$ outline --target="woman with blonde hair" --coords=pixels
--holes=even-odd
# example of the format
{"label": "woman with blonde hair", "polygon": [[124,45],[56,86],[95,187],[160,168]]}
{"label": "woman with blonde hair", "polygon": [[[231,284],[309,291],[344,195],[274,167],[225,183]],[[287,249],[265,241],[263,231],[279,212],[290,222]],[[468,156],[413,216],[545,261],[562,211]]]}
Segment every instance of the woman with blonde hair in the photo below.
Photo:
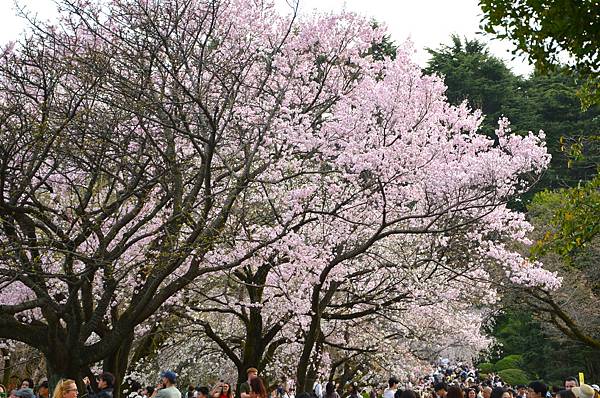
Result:
{"label": "woman with blonde hair", "polygon": [[60,379],[57,384],[54,390],[52,398],[77,398],[78,392],[77,386],[74,380],[70,379]]}

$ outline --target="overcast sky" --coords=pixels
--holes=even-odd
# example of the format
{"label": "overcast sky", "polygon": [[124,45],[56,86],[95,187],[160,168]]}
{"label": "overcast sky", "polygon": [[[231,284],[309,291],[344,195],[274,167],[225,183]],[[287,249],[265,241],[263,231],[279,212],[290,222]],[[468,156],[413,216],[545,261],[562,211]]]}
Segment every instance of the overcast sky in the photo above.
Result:
{"label": "overcast sky", "polygon": [[[511,69],[518,74],[525,75],[531,72],[532,68],[522,58],[511,60],[510,44],[491,40],[487,36],[478,35],[481,15],[477,0],[315,0],[300,0],[300,15],[307,15],[315,11],[339,11],[343,9],[355,12],[385,23],[394,41],[401,42],[408,38],[412,40],[417,50],[415,60],[424,67],[428,57],[425,47],[438,48],[441,43],[449,43],[451,34],[457,34],[462,37],[477,38],[489,43],[490,50],[496,56],[506,61]],[[14,0],[0,0],[0,43],[4,43],[15,38],[26,24],[15,16]],[[19,0],[20,3],[26,5],[45,19],[52,19],[57,14],[52,0]],[[289,9],[285,0],[275,0],[279,9],[283,12]]]}

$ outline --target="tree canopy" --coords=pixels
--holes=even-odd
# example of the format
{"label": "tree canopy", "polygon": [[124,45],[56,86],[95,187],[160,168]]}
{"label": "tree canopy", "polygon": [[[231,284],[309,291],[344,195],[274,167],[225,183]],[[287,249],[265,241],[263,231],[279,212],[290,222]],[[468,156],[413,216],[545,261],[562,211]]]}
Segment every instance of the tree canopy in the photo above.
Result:
{"label": "tree canopy", "polygon": [[[553,158],[549,168],[534,189],[538,194],[522,197],[528,204],[526,209],[538,232],[530,237],[536,241],[533,253],[564,278],[565,287],[551,293],[536,289],[530,291],[522,290],[505,303],[508,307],[519,306],[521,312],[509,311],[503,316],[497,316],[498,326],[492,332],[502,345],[503,355],[525,354],[523,369],[533,378],[538,377],[551,381],[561,377],[561,372],[574,372],[574,367],[566,367],[558,361],[547,361],[552,352],[571,350],[576,365],[590,374],[597,374],[595,365],[583,359],[594,349],[598,337],[597,324],[587,322],[597,317],[596,312],[587,313],[587,308],[595,308],[598,287],[595,281],[597,270],[592,260],[597,252],[598,212],[599,205],[597,175],[598,157],[596,136],[600,128],[597,105],[582,112],[577,94],[580,87],[574,77],[557,70],[551,70],[524,78],[516,76],[499,60],[489,54],[483,43],[453,36],[451,43],[429,51],[433,57],[425,71],[443,75],[448,86],[447,95],[450,102],[457,104],[465,100],[471,106],[494,112],[492,117],[483,121],[483,131],[491,133],[494,127],[490,121],[501,114],[509,116],[516,131],[523,133],[535,126],[541,127],[547,133],[547,145]],[[589,302],[583,312],[578,304],[582,301]]]}
{"label": "tree canopy", "polygon": [[[301,21],[278,15],[268,2],[116,0],[102,5],[63,0],[58,26],[31,20],[34,28],[0,54],[0,193],[0,284],[0,337],[22,341],[44,353],[51,377],[66,376],[79,380],[99,361],[122,380],[134,342],[179,315],[195,323],[206,338],[236,366],[240,382],[249,364],[267,369],[274,357],[294,362],[272,368],[295,374],[299,391],[310,391],[315,370],[329,358],[344,359],[349,349],[378,347],[387,338],[396,338],[408,353],[423,353],[429,347],[460,350],[464,356],[489,344],[477,326],[453,338],[438,333],[467,315],[478,326],[484,315],[482,308],[496,300],[498,279],[505,284],[556,289],[560,283],[554,274],[512,248],[513,241],[528,243],[529,222],[506,204],[526,191],[550,162],[543,133],[513,134],[507,118],[498,119],[494,137],[478,133],[481,113],[465,105],[448,104],[442,79],[424,74],[401,46],[393,58],[373,49],[373,43],[385,43],[385,31],[351,13],[321,15]],[[284,348],[293,355],[274,355]],[[348,336],[349,327],[363,333]],[[430,282],[444,289],[428,289]],[[389,322],[376,323],[378,315]]]}
{"label": "tree canopy", "polygon": [[526,54],[537,69],[544,72],[562,65],[567,65],[569,71],[584,79],[585,83],[581,92],[584,108],[599,102],[599,89],[600,53],[597,48],[600,41],[600,4],[595,1],[555,0],[551,1],[537,0],[527,0],[516,3],[508,0],[480,0],[479,4],[484,14],[482,24],[484,30],[501,39],[509,39],[515,46],[515,50]]}

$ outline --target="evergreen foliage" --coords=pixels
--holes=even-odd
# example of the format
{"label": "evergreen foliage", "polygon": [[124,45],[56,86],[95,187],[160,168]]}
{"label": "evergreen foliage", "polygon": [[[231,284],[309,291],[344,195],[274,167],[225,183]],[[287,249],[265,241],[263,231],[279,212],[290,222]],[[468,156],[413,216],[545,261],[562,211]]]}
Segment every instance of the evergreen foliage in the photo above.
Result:
{"label": "evergreen foliage", "polygon": [[[481,109],[484,115],[481,131],[491,136],[497,128],[497,121],[503,115],[509,118],[514,132],[522,134],[541,129],[546,133],[548,149],[552,156],[551,166],[533,191],[539,191],[547,188],[576,187],[580,182],[594,179],[598,156],[598,145],[580,145],[594,140],[600,130],[600,110],[597,105],[582,113],[577,95],[579,87],[575,78],[556,71],[545,75],[535,74],[527,78],[517,76],[499,59],[490,54],[484,43],[477,40],[462,39],[454,34],[451,38],[452,44],[428,50],[432,56],[424,73],[443,75],[448,88],[446,94],[451,104],[458,104],[466,100],[472,108]],[[569,155],[579,147],[583,152],[569,165]],[[531,199],[531,194],[524,199]]]}
{"label": "evergreen foliage", "polygon": [[[597,137],[600,130],[600,112],[597,105],[582,111],[578,94],[582,88],[574,76],[560,67],[550,68],[541,73],[537,72],[528,77],[517,76],[499,59],[490,54],[483,42],[452,36],[450,45],[443,45],[436,49],[429,49],[431,59],[424,73],[443,75],[448,88],[446,95],[451,103],[456,104],[466,101],[471,107],[481,109],[485,117],[481,127],[484,133],[492,135],[500,116],[505,115],[511,120],[513,131],[520,134],[541,129],[545,131],[547,144],[553,160],[534,190],[539,193],[528,207],[531,217],[546,217],[541,222],[547,226],[548,233],[536,245],[536,254],[558,253],[567,260],[574,257],[578,260],[565,262],[580,269],[590,261],[582,262],[582,251],[598,234],[598,198],[597,169],[600,157]],[[550,339],[547,335],[548,329],[529,306],[508,311],[497,318],[492,333],[500,343],[501,351],[497,357],[490,358],[500,364],[493,370],[508,373],[508,378],[528,376],[532,379],[542,379],[551,383],[582,371],[591,377],[600,377],[600,369],[597,352],[571,337],[565,340]],[[479,364],[482,373],[491,373],[490,363]],[[520,364],[509,363],[514,354],[522,355]],[[528,202],[535,196],[531,194],[522,198]]]}
{"label": "evergreen foliage", "polygon": [[505,357],[498,361],[495,365],[495,369],[497,372],[509,369],[520,369],[523,364],[523,359],[522,355],[516,354],[512,354]]}
{"label": "evergreen foliage", "polygon": [[509,368],[511,369],[505,369],[498,372],[498,374],[502,379],[505,382],[513,386],[523,384],[521,385],[526,385],[529,383],[530,379],[526,372],[520,369],[515,369]]}

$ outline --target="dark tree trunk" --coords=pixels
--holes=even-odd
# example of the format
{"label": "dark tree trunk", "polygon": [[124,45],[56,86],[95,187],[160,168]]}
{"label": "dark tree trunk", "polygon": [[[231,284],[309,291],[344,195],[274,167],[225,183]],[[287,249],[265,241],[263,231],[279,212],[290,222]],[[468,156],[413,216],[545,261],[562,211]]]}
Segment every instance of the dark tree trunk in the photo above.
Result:
{"label": "dark tree trunk", "polygon": [[[57,333],[58,337],[50,340],[48,346],[51,347],[45,354],[50,392],[61,379],[71,379],[75,381],[81,393],[86,393],[86,389],[83,381],[83,377],[88,377],[92,383],[92,387],[95,391],[97,388],[95,376],[91,371],[88,364],[90,361],[82,353],[82,346],[78,343],[73,343],[73,339],[68,339],[64,340],[61,333]],[[128,366],[128,358],[133,341],[133,332],[131,332],[121,343],[117,350],[103,360],[103,371],[107,371],[115,375],[116,380],[114,388],[114,398],[121,398],[121,385]]]}
{"label": "dark tree trunk", "polygon": [[312,352],[319,340],[323,338],[321,328],[322,313],[331,300],[340,284],[337,282],[332,282],[326,290],[322,290],[324,284],[330,272],[340,260],[333,260],[328,265],[321,273],[319,280],[319,284],[313,286],[311,301],[311,322],[310,327],[305,337],[303,349],[297,368],[296,374],[297,382],[297,393],[305,392],[310,393],[315,380],[310,381],[308,373]]}
{"label": "dark tree trunk", "polygon": [[310,328],[306,335],[302,352],[299,362],[297,366],[296,375],[297,385],[296,390],[296,394],[299,394],[303,392],[308,392],[312,391],[312,382],[309,386],[308,374],[309,366],[313,349],[314,348],[320,333],[320,316],[317,314],[312,317]]}
{"label": "dark tree trunk", "polygon": [[2,384],[7,387],[9,380],[10,374],[9,370],[11,366],[11,361],[9,353],[7,349],[2,348],[0,351],[1,354],[4,359],[3,364],[3,369]]}
{"label": "dark tree trunk", "polygon": [[[247,369],[251,367],[257,368],[260,374],[262,370],[260,367],[262,358],[265,350],[265,342],[263,338],[263,325],[261,312],[260,308],[250,308],[250,319],[246,331],[246,336],[242,353],[241,362],[241,366],[238,366],[238,378],[236,387],[236,397],[240,398],[239,386],[247,380]],[[249,287],[250,296],[257,300],[263,292],[254,292],[250,290],[257,290],[259,289]]]}
{"label": "dark tree trunk", "polygon": [[313,387],[316,380],[317,382],[318,369],[320,365],[321,361],[321,357],[323,348],[324,338],[323,333],[319,331],[318,336],[313,354],[313,357],[309,365],[306,375],[305,383],[306,387],[313,391]]}
{"label": "dark tree trunk", "polygon": [[113,394],[113,398],[121,398],[123,389],[128,387],[125,383],[124,377],[128,366],[128,360],[134,338],[133,333],[130,333],[123,341],[118,350],[108,357],[103,362],[103,370],[112,373],[115,377],[115,382]]}
{"label": "dark tree trunk", "polygon": [[89,368],[85,369],[80,368],[76,357],[69,357],[65,360],[63,355],[46,355],[46,365],[48,377],[49,390],[53,391],[58,382],[64,379],[71,379],[75,381],[80,392],[85,394],[85,387],[83,383],[83,377],[91,374]]}

